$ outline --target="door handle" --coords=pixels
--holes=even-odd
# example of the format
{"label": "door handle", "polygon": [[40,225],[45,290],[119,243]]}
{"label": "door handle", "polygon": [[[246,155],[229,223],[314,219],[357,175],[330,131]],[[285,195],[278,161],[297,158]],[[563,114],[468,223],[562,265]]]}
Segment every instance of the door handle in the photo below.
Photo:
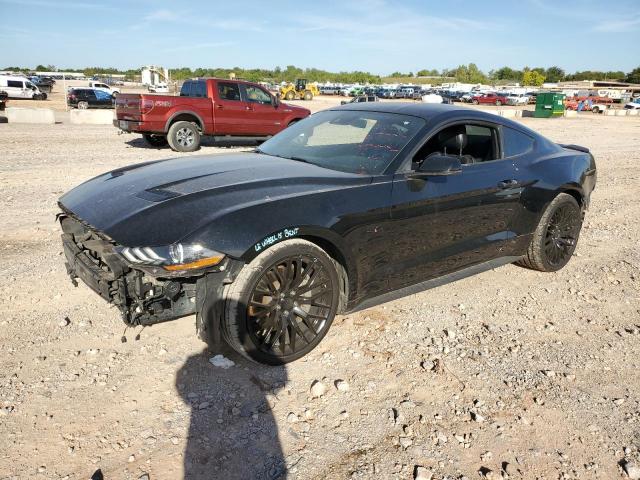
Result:
{"label": "door handle", "polygon": [[519,182],[515,179],[511,179],[507,180],[501,181],[497,184],[498,188],[504,189],[513,188],[519,186]]}
{"label": "door handle", "polygon": [[254,109],[250,106],[246,106],[245,109],[248,110],[252,110]]}
{"label": "door handle", "polygon": [[223,109],[224,107],[224,105],[220,104],[218,104],[216,105],[218,109]]}

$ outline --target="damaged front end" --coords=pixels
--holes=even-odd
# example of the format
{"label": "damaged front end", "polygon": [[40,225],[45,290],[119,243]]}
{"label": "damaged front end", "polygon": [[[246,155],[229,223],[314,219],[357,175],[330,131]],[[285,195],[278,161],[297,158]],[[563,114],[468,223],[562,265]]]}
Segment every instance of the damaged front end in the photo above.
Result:
{"label": "damaged front end", "polygon": [[127,326],[150,325],[175,319],[195,313],[211,315],[207,306],[212,301],[218,302],[221,297],[224,285],[231,282],[242,264],[236,260],[225,258],[215,265],[188,271],[168,271],[153,265],[142,265],[127,260],[131,255],[126,256],[122,254],[123,247],[118,246],[114,241],[102,233],[95,230],[66,211],[58,216],[63,231],[62,238],[67,271],[74,285],[78,285],[77,278],[97,293],[105,300],[119,309]]}

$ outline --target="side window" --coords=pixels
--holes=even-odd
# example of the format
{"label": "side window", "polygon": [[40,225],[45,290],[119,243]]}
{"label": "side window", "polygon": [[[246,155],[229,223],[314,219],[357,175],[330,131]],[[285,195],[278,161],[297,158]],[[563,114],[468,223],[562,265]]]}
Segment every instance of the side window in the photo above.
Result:
{"label": "side window", "polygon": [[259,103],[264,104],[271,104],[271,96],[265,92],[261,89],[255,86],[251,86],[247,85],[245,88],[247,96],[247,101]]}
{"label": "side window", "polygon": [[10,87],[19,88],[23,88],[23,82],[21,81],[8,80],[7,82],[7,86]]}
{"label": "side window", "polygon": [[533,148],[534,141],[533,138],[512,128],[503,127],[502,132],[503,145],[504,153],[504,157],[510,157],[525,154]]}
{"label": "side window", "polygon": [[86,98],[89,100],[95,100],[96,98],[96,91],[92,90],[88,90],[86,93]]}
{"label": "side window", "polygon": [[107,92],[98,90],[97,89],[94,93],[98,100],[106,100],[111,99],[111,94]]}
{"label": "side window", "polygon": [[185,81],[181,87],[180,96],[184,96],[188,97],[191,96],[191,89],[193,82],[191,81]]}
{"label": "side window", "polygon": [[467,124],[465,127],[467,140],[467,144],[464,150],[464,154],[471,155],[474,159],[474,163],[485,161],[489,161],[498,159],[497,141],[497,134],[495,129],[485,126]]}
{"label": "side window", "polygon": [[239,88],[239,85],[236,83],[218,82],[218,94],[222,100],[233,101],[239,101],[241,100]]}
{"label": "side window", "polygon": [[207,96],[207,86],[206,81],[193,81],[192,84],[191,95],[189,95],[193,97],[206,98]]}
{"label": "side window", "polygon": [[413,159],[414,168],[426,160],[431,155],[452,155],[459,156],[462,164],[474,164],[498,159],[497,138],[496,129],[488,126],[471,124],[457,124],[444,128],[435,134],[422,146]]}

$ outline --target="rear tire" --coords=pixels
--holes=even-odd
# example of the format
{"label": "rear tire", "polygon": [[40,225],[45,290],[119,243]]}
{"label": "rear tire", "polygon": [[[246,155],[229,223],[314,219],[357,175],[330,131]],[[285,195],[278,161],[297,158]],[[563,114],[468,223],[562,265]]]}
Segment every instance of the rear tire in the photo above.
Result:
{"label": "rear tire", "polygon": [[171,125],[166,138],[170,147],[175,151],[182,152],[191,152],[199,149],[200,143],[200,134],[198,128],[194,123],[186,121],[178,121]]}
{"label": "rear tire", "polygon": [[77,108],[83,110],[84,110],[88,109],[89,105],[88,102],[84,101],[80,101],[79,103],[78,101]]}
{"label": "rear tire", "polygon": [[147,144],[153,147],[158,148],[167,146],[168,142],[167,137],[163,135],[149,134],[143,134],[143,137]]}
{"label": "rear tire", "polygon": [[222,336],[233,349],[250,360],[271,365],[282,365],[300,358],[315,348],[327,333],[338,309],[341,297],[340,293],[339,266],[326,252],[313,243],[299,239],[284,241],[266,250],[244,267],[234,281],[225,288],[225,306],[221,326]]}
{"label": "rear tire", "polygon": [[517,263],[521,266],[545,272],[558,271],[568,263],[576,248],[582,224],[582,212],[575,198],[568,194],[560,193],[549,205],[543,214],[535,231],[531,242],[524,257]]}
{"label": "rear tire", "polygon": [[500,106],[502,106],[502,102],[499,100],[497,100],[495,104],[495,105],[499,107]]}
{"label": "rear tire", "polygon": [[472,100],[472,104],[477,105],[479,104],[478,100]]}

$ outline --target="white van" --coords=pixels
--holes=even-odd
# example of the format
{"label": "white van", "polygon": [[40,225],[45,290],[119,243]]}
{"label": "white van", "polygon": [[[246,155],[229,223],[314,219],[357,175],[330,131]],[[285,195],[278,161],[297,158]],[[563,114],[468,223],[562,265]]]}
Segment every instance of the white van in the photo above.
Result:
{"label": "white van", "polygon": [[16,76],[10,76],[0,75],[0,90],[4,91],[8,94],[8,98],[42,100],[46,99],[47,95],[39,90],[31,81],[24,77]]}

